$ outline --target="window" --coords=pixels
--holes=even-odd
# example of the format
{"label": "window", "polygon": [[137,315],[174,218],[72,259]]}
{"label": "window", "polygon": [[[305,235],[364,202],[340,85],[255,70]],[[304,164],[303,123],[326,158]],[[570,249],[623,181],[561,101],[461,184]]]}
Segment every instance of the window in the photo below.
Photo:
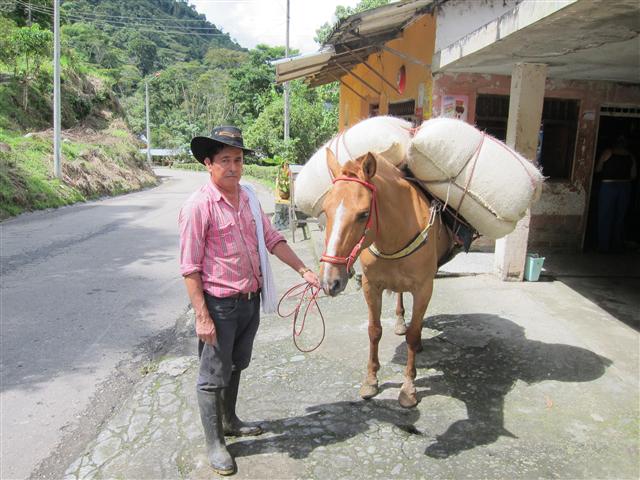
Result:
{"label": "window", "polygon": [[476,123],[477,127],[492,136],[504,142],[506,138],[506,133],[509,105],[509,96],[499,95],[479,95],[476,102]]}
{"label": "window", "polygon": [[[553,179],[570,179],[572,170],[578,122],[579,104],[578,100],[545,98],[542,112],[541,147],[538,153],[538,161],[542,167],[543,174]],[[476,124],[478,128],[503,141],[506,139],[506,134],[509,104],[509,96],[499,95],[478,95],[476,105]]]}
{"label": "window", "polygon": [[411,122],[415,126],[419,123],[420,119],[415,115],[415,100],[402,101],[404,102],[390,103],[388,106],[388,114],[392,116],[399,117]]}
{"label": "window", "polygon": [[388,107],[388,113],[393,116],[400,117],[404,117],[413,116],[415,111],[415,100],[410,100],[396,103],[390,103]]}
{"label": "window", "polygon": [[567,179],[571,177],[577,131],[579,104],[578,100],[550,99],[545,99],[542,117],[542,147],[539,161],[542,166],[543,174],[549,177],[559,179]]}

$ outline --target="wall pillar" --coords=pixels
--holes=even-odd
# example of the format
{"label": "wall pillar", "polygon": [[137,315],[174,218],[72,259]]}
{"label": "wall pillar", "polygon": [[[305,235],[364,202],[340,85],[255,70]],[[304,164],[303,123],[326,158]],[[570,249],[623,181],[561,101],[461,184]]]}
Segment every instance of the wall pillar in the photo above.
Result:
{"label": "wall pillar", "polygon": [[[530,161],[535,161],[541,122],[547,72],[547,65],[543,64],[519,63],[513,66],[512,72],[509,111],[506,139],[506,144],[514,149]],[[514,231],[505,237],[496,240],[494,260],[494,273],[504,281],[522,281],[523,277],[528,243],[530,216],[529,209],[526,215],[519,221]]]}

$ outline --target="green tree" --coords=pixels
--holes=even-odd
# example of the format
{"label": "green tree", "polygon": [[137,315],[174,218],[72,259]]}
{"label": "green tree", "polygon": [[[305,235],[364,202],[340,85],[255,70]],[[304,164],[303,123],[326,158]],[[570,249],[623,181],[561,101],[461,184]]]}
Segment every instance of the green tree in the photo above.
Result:
{"label": "green tree", "polygon": [[204,58],[204,62],[208,67],[216,69],[228,69],[239,68],[242,64],[248,60],[249,55],[245,52],[226,48],[212,47],[207,52]]}
{"label": "green tree", "polygon": [[272,47],[261,44],[249,52],[249,59],[238,68],[231,71],[231,78],[229,84],[229,97],[237,108],[237,115],[235,122],[244,127],[259,116],[266,103],[270,100],[269,96],[273,90],[282,91],[281,87],[274,87],[275,75],[274,69],[269,62],[285,56],[284,47]]}
{"label": "green tree", "polygon": [[62,36],[65,47],[66,46],[73,49],[81,55],[84,61],[102,66],[106,68],[116,68],[120,66],[125,62],[121,59],[123,51],[112,46],[110,37],[104,32],[95,29],[91,24],[82,22],[62,26]]}
{"label": "green tree", "polygon": [[157,53],[157,48],[155,43],[145,37],[137,36],[129,43],[129,53],[144,76],[152,72],[156,61]]}
{"label": "green tree", "polygon": [[247,127],[245,131],[247,142],[251,147],[256,148],[266,155],[272,157],[277,155],[292,163],[305,163],[320,145],[330,138],[337,130],[337,104],[330,104],[327,100],[333,95],[332,91],[333,86],[322,89],[312,89],[308,87],[301,81],[291,81],[290,86],[290,140],[285,143],[283,122],[284,106],[283,96],[275,92],[271,93],[270,100],[256,120]]}
{"label": "green tree", "polygon": [[19,77],[23,87],[23,98],[22,107],[24,111],[28,111],[29,95],[29,89],[31,84],[39,75],[41,66],[44,60],[49,58],[52,46],[52,32],[46,30],[42,30],[38,24],[34,24],[30,27],[23,27],[12,30],[6,43],[3,47],[3,57],[8,58],[13,57],[15,62],[14,67],[14,74]]}
{"label": "green tree", "polygon": [[336,25],[341,21],[354,14],[388,4],[390,0],[362,0],[354,7],[345,7],[340,5],[336,6],[334,14],[336,21],[335,25],[327,22],[317,29],[314,40],[323,46]]}
{"label": "green tree", "polygon": [[15,67],[17,53],[12,42],[12,39],[14,32],[17,28],[16,23],[11,19],[4,17],[0,17],[0,63],[1,63],[9,67]]}

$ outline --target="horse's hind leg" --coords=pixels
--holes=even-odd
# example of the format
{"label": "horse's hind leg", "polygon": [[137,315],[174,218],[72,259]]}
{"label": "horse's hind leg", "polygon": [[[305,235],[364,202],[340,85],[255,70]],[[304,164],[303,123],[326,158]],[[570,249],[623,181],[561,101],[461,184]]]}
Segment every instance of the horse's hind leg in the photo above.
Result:
{"label": "horse's hind leg", "polygon": [[378,393],[378,384],[377,373],[380,367],[378,352],[378,347],[382,334],[382,327],[380,322],[382,301],[382,289],[373,288],[366,279],[366,277],[363,277],[363,289],[369,312],[369,316],[368,331],[370,343],[369,355],[367,371],[367,375],[359,391],[360,395],[363,399],[370,399]]}
{"label": "horse's hind leg", "polygon": [[405,335],[407,330],[405,323],[405,311],[403,301],[403,295],[402,291],[397,293],[396,314],[396,321],[394,331],[395,335]]}
{"label": "horse's hind leg", "polygon": [[399,396],[399,402],[402,407],[409,408],[417,405],[417,394],[414,382],[416,375],[415,359],[416,355],[422,348],[421,341],[422,325],[423,319],[433,291],[433,279],[427,281],[422,290],[413,294],[413,305],[411,321],[406,333],[407,351],[407,363],[405,369],[405,378]]}

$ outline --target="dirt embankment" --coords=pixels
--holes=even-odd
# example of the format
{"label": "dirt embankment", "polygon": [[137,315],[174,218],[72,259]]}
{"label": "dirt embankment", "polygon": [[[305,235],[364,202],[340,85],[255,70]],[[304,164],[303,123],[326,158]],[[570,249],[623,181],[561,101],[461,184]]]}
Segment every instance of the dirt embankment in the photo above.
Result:
{"label": "dirt embankment", "polygon": [[53,162],[52,129],[25,135],[5,136],[0,141],[0,220],[27,211],[60,206],[104,196],[116,195],[155,185],[158,181],[143,155],[139,153],[140,143],[120,119],[112,119],[106,128],[98,130],[85,125],[62,131],[62,179],[53,177]]}

